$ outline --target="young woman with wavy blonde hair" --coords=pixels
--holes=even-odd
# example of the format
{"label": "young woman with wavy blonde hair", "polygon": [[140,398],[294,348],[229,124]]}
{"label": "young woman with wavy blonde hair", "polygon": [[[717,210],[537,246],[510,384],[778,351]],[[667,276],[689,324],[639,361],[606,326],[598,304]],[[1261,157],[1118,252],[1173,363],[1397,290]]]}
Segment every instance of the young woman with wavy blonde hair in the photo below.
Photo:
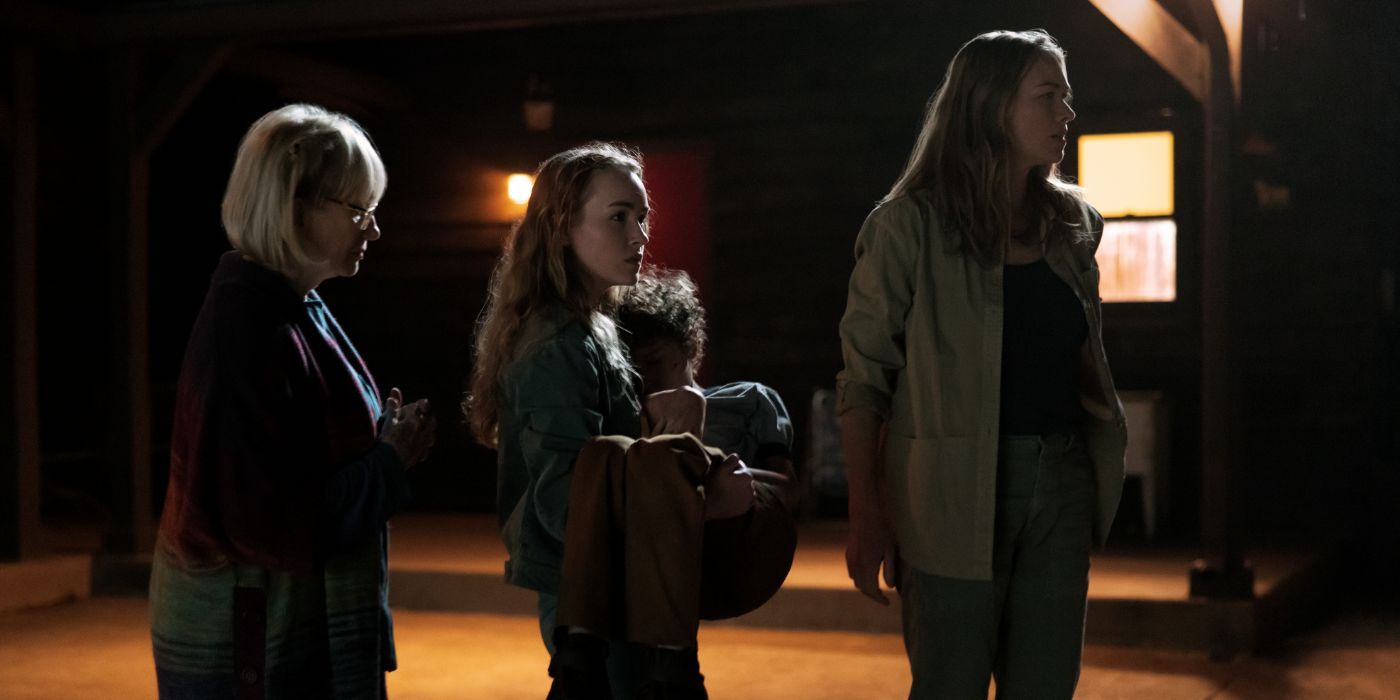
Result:
{"label": "young woman with wavy blonde hair", "polygon": [[1071,698],[1078,679],[1090,549],[1105,539],[1122,488],[1125,424],[1103,348],[1096,251],[1103,220],[1057,172],[1074,112],[1062,48],[1042,30],[980,34],[958,50],[932,100],[908,165],[858,233],[846,311],[840,324],[844,368],[838,376],[838,406],[849,478],[851,527],[847,549],[848,571],[858,590],[887,605],[878,577],[898,589],[913,679],[910,698],[984,698],[993,675],[999,697]]}
{"label": "young woman with wavy blonde hair", "polygon": [[[562,314],[578,321],[588,331],[606,367],[625,372],[629,366],[609,311],[621,297],[623,286],[635,283],[647,235],[645,190],[641,188],[642,165],[637,153],[612,143],[594,143],[558,154],[542,164],[537,172],[524,217],[514,229],[492,274],[488,304],[478,326],[469,399],[464,406],[475,434],[486,446],[498,446],[500,378],[509,363],[538,339],[532,335],[544,317]],[[593,278],[571,247],[570,232],[581,213],[579,206],[595,173],[607,172],[638,186],[629,192],[626,204],[604,214],[610,221],[627,227],[619,232],[621,247],[612,280]]]}
{"label": "young woman with wavy blonde hair", "polygon": [[[625,498],[608,490],[614,467],[579,456],[591,447],[630,444],[643,433],[643,405],[634,386],[635,375],[611,315],[622,289],[637,283],[648,237],[649,206],[639,154],[617,144],[593,143],[554,155],[540,166],[524,216],[507,242],[491,282],[491,295],[478,330],[470,392],[464,407],[478,439],[498,451],[497,497],[502,535],[508,550],[506,581],[537,592],[542,636],[551,655],[552,698],[631,697],[643,685],[665,697],[704,698],[695,645],[697,597],[676,592],[696,587],[684,565],[700,553],[688,544],[703,520],[736,517],[752,507],[753,481],[736,457],[737,468],[713,469],[697,436],[703,434],[704,397],[691,387],[653,394],[644,400],[650,435],[670,435],[693,447],[695,474],[664,464],[629,475]],[[611,606],[610,574],[598,585],[597,574],[614,570],[614,541],[625,536],[628,549],[644,538],[652,555],[642,568],[659,572],[654,590],[628,584],[626,606]],[[621,534],[608,527],[624,509],[629,518]],[[634,614],[643,599],[658,615]],[[673,554],[683,566],[670,567],[659,560]],[[676,533],[673,543],[657,533]],[[572,548],[566,562],[566,533]]]}

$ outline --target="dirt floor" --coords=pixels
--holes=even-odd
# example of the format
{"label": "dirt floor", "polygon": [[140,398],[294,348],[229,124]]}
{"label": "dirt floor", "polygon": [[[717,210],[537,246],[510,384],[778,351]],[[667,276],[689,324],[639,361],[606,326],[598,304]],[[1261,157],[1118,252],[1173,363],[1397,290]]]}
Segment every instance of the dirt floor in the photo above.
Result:
{"label": "dirt floor", "polygon": [[[1227,699],[1284,699],[1353,700],[1400,698],[1400,611],[1367,609],[1341,613],[1317,629],[1298,634],[1274,654],[1218,663],[1190,654],[1092,647],[1088,648],[1078,698]],[[154,679],[143,599],[100,598],[60,606],[0,615],[0,656],[7,671],[0,678],[0,698],[154,698]],[[908,672],[899,637],[890,635],[762,630],[717,626],[702,630],[702,666],[712,698],[813,699],[901,698],[907,693]],[[390,692],[396,700],[464,698],[539,699],[546,693],[545,658],[533,618],[478,614],[397,612],[395,620],[401,670],[389,676]]]}

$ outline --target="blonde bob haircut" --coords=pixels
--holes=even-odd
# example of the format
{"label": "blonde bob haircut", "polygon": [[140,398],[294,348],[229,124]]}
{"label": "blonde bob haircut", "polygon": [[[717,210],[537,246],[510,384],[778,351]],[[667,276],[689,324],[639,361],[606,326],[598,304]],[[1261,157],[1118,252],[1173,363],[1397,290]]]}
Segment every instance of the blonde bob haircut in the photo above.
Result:
{"label": "blonde bob haircut", "polygon": [[292,104],[267,113],[252,125],[241,142],[222,204],[222,223],[230,243],[236,249],[267,268],[286,273],[314,261],[308,255],[296,223],[298,201],[313,204],[332,199],[366,208],[375,206],[388,185],[386,172],[378,151],[365,131],[350,117],[310,104]]}
{"label": "blonde bob haircut", "polygon": [[569,236],[595,173],[609,169],[644,177],[641,155],[626,145],[606,142],[593,142],[554,155],[539,165],[524,215],[508,238],[491,278],[487,304],[478,322],[469,394],[461,405],[478,440],[488,447],[496,447],[499,418],[499,382],[512,361],[521,354],[527,323],[543,311],[560,310],[584,322],[604,353],[604,361],[613,368],[630,371],[630,363],[622,346],[612,314],[624,291],[613,287],[598,302],[589,297],[581,266],[569,245]]}
{"label": "blonde bob haircut", "polygon": [[1007,239],[1014,235],[1031,240],[1081,242],[1090,239],[1083,229],[1082,197],[1080,189],[1060,178],[1057,165],[1037,166],[1028,174],[1026,204],[1034,214],[1029,231],[1012,231],[1016,212],[1010,210],[1012,140],[1009,125],[1013,104],[1022,79],[1037,61],[1047,57],[1063,68],[1066,54],[1053,37],[1042,29],[1023,31],[994,31],[979,35],[961,47],[948,66],[945,77],[929,103],[923,125],[906,167],[881,203],[918,191],[926,193],[962,253],[986,265],[999,264]]}

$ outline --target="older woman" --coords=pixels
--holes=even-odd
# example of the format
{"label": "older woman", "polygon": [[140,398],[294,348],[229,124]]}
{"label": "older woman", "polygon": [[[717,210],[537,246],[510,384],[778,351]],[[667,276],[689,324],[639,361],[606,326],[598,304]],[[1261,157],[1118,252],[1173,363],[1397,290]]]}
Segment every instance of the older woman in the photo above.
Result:
{"label": "older woman", "polygon": [[364,361],[314,289],[327,278],[356,275],[368,244],[381,236],[373,214],[386,186],[385,168],[367,134],[350,118],[311,105],[290,105],[259,118],[243,139],[223,202],[223,224],[233,248],[219,262],[189,340],[177,391],[169,482],[150,582],[152,639],[161,698],[264,697],[383,697],[384,673],[396,667],[387,597],[387,519],[409,499],[405,470],[427,456],[435,428],[425,399],[405,405],[397,388],[382,399]]}

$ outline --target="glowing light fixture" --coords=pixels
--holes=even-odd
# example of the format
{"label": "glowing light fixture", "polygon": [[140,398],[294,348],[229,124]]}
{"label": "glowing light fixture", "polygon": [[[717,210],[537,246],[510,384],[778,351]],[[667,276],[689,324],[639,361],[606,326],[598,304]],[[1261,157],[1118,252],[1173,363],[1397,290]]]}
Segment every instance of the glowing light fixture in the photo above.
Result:
{"label": "glowing light fixture", "polygon": [[1173,134],[1167,131],[1153,132],[1084,135],[1079,138],[1079,183],[1084,189],[1085,197],[1105,218],[1171,216],[1174,212]]}
{"label": "glowing light fixture", "polygon": [[507,182],[507,195],[510,201],[518,205],[524,205],[528,202],[533,186],[533,179],[531,175],[520,173],[508,175]]}

